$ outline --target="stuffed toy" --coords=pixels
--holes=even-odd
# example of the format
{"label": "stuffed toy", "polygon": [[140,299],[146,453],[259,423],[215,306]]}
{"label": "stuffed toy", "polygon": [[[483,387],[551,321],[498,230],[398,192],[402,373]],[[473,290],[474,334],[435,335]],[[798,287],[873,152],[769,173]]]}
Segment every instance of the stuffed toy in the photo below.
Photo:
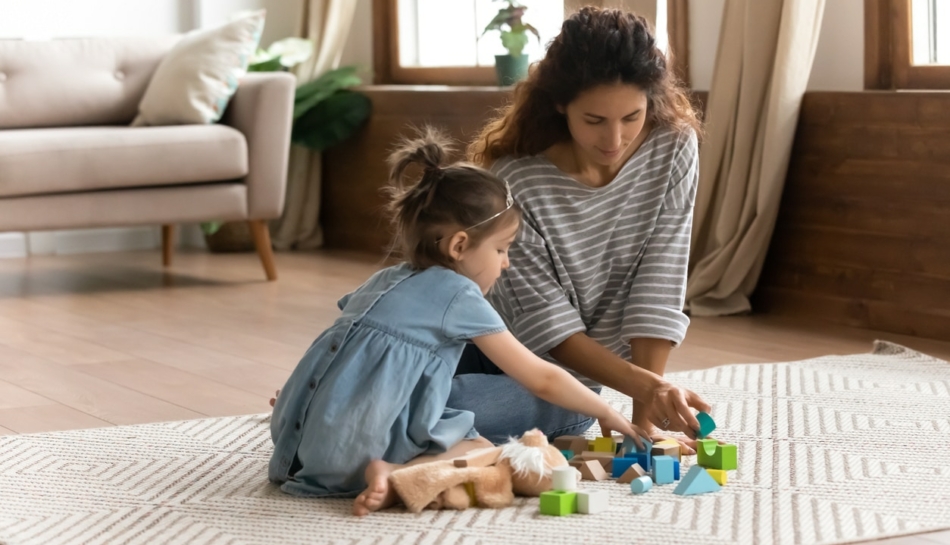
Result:
{"label": "stuffed toy", "polygon": [[[551,489],[552,468],[568,465],[567,460],[559,450],[549,444],[543,433],[536,429],[525,433],[520,439],[513,439],[501,446],[475,450],[454,460],[443,460],[414,465],[394,471],[390,476],[390,483],[409,511],[417,513],[424,509],[465,509],[469,507],[500,508],[511,504],[515,496],[538,496],[543,492]],[[577,480],[580,481],[580,473],[575,471]]]}

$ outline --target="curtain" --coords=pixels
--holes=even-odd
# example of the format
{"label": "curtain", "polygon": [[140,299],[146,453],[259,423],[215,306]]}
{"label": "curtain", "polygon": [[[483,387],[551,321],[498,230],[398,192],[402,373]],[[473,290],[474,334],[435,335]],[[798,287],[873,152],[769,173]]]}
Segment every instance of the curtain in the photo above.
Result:
{"label": "curtain", "polygon": [[[286,203],[283,215],[271,224],[272,242],[277,249],[311,249],[323,245],[323,235],[319,222],[322,165],[321,154],[296,145],[292,145],[289,159]],[[338,67],[355,14],[357,2],[353,0],[304,0],[301,21],[300,35],[313,41],[315,48],[313,56],[296,67],[294,71],[300,84],[310,81],[327,71]]]}
{"label": "curtain", "polygon": [[802,98],[809,78],[818,40],[825,0],[726,0],[716,63],[707,104],[707,132],[700,156],[700,176],[694,214],[686,308],[694,316],[735,314],[751,310],[749,298],[758,280],[775,224]]}

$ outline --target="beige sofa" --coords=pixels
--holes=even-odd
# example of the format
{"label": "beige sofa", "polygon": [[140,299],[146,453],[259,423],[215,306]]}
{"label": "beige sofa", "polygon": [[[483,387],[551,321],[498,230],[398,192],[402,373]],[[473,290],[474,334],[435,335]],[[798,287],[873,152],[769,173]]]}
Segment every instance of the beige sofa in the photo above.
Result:
{"label": "beige sofa", "polygon": [[277,278],[266,220],[278,217],[283,209],[295,80],[287,73],[248,74],[241,82],[220,124],[129,128],[150,78],[162,57],[179,37],[142,39],[76,39],[35,42],[0,39],[0,232],[162,224],[164,264],[170,265],[175,224],[219,220],[248,220],[269,281]]}

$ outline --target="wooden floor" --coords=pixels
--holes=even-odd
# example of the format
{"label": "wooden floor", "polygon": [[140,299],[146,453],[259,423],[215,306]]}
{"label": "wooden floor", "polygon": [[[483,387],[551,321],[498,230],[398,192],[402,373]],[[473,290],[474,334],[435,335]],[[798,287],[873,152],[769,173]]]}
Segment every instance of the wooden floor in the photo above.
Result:
{"label": "wooden floor", "polygon": [[[179,254],[171,268],[163,271],[159,252],[0,259],[0,435],[266,412],[268,398],[279,388],[313,339],[337,317],[336,300],[357,286],[382,264],[376,257],[335,252],[277,254],[279,280],[268,284],[255,254],[211,255],[204,253]],[[825,355],[868,352],[874,339],[888,339],[950,361],[950,343],[765,316],[694,318],[684,345],[674,351],[667,371],[706,368],[722,364],[788,361]],[[950,531],[888,540],[880,543],[950,544]]]}

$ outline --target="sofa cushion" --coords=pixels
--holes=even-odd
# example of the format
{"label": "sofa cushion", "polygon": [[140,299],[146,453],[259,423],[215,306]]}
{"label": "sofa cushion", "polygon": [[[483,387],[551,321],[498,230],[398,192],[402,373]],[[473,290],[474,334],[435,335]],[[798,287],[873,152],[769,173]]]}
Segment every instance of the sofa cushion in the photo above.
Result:
{"label": "sofa cushion", "polygon": [[164,55],[180,40],[180,36],[150,38],[106,38],[62,39],[46,41],[0,40],[0,129],[12,128],[105,125],[131,122],[152,76]]}
{"label": "sofa cushion", "polygon": [[92,190],[184,184],[242,178],[248,173],[247,146],[244,136],[237,130],[220,124],[135,128],[123,127],[92,127],[0,130],[0,197],[76,192]]}

